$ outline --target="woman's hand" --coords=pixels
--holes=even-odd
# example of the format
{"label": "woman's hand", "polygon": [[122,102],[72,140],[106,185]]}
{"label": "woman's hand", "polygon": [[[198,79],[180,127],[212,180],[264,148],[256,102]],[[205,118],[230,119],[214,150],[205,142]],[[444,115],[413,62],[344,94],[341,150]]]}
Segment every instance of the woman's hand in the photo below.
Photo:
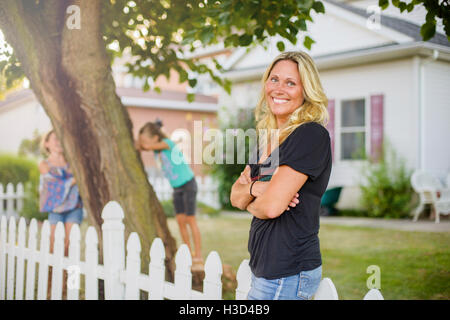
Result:
{"label": "woman's hand", "polygon": [[291,201],[286,210],[288,210],[289,212],[290,208],[290,207],[294,207],[301,201],[298,199],[299,195],[297,192],[296,195],[294,197]]}
{"label": "woman's hand", "polygon": [[250,172],[250,166],[248,165],[246,165],[245,169],[241,173],[239,179],[238,178],[239,183],[243,184],[247,184],[252,182]]}

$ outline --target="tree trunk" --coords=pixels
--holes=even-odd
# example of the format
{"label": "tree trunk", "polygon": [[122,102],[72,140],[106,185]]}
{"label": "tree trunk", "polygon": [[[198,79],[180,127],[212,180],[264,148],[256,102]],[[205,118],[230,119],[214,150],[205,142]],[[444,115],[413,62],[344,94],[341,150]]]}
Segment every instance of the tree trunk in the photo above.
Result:
{"label": "tree trunk", "polygon": [[[163,240],[166,250],[166,265],[171,275],[174,269],[173,259],[176,249],[176,243],[169,231],[163,209],[148,181],[140,156],[134,148],[130,118],[115,91],[115,84],[112,76],[110,62],[102,37],[101,22],[102,0],[76,1],[49,0],[45,1],[5,0],[0,3],[0,27],[19,60],[35,94],[46,111],[63,146],[66,157],[74,173],[84,205],[91,221],[101,236],[101,212],[105,204],[112,199],[118,201],[124,210],[125,215],[126,237],[131,232],[137,232],[141,240],[144,272],[148,263],[149,251],[152,240],[157,236]],[[73,4],[80,8],[81,18],[81,29],[69,29],[66,25],[66,8]]]}

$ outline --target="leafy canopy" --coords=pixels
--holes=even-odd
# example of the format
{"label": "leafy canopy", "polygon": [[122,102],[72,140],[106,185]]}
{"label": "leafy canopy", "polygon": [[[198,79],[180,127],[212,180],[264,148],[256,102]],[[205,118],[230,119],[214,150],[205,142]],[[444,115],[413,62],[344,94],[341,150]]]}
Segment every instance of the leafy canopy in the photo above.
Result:
{"label": "leafy canopy", "polygon": [[[436,33],[436,18],[442,19],[444,27],[445,32],[448,40],[450,41],[450,5],[448,0],[410,0],[406,2],[398,0],[391,0],[392,5],[400,9],[400,13],[405,11],[410,12],[417,6],[422,5],[427,10],[426,19],[425,23],[421,27],[421,35],[424,41],[431,39]],[[379,0],[379,5],[384,11],[389,5],[389,0]]]}
{"label": "leafy canopy", "polygon": [[[198,48],[223,43],[225,47],[246,47],[256,44],[264,44],[270,37],[278,35],[295,45],[298,33],[307,30],[306,21],[313,21],[310,15],[312,10],[318,13],[325,13],[323,2],[311,0],[219,0],[214,1],[202,0],[133,0],[109,0],[103,2],[102,13],[102,35],[112,61],[126,52],[132,56],[131,62],[127,63],[128,72],[134,76],[148,80],[157,78],[162,75],[169,79],[171,68],[177,72],[181,83],[188,82],[191,87],[195,87],[197,81],[194,74],[209,74],[211,78],[229,92],[231,83],[219,77],[219,72],[224,69],[215,58],[212,65],[207,65],[193,58],[192,52]],[[8,77],[10,83],[22,77],[20,65],[12,52],[0,49],[0,55],[5,58],[0,63],[0,71]],[[34,5],[33,14],[40,14],[42,0],[27,2],[30,7]],[[310,49],[314,40],[306,36],[302,45]],[[284,50],[284,41],[278,41],[277,46],[280,50]],[[150,89],[150,81],[145,81],[144,90]],[[88,20],[80,23],[94,23]],[[187,98],[193,100],[192,95]],[[154,88],[157,92],[160,88]]]}

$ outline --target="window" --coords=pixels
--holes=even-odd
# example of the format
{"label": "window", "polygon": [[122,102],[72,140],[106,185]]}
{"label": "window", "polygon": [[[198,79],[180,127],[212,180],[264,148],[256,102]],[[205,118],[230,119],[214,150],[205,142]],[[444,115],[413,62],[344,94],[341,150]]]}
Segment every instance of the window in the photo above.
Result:
{"label": "window", "polygon": [[341,101],[340,120],[340,160],[360,160],[365,158],[366,150],[366,116],[365,99],[355,99],[353,100],[345,100]]}

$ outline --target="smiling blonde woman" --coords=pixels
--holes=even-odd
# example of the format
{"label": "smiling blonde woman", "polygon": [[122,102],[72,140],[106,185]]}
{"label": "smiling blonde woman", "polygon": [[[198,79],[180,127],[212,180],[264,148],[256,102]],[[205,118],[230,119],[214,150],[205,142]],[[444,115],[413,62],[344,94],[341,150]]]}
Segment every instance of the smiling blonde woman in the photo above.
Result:
{"label": "smiling blonde woman", "polygon": [[230,197],[233,206],[248,211],[254,216],[251,225],[248,245],[252,275],[252,285],[247,299],[311,299],[318,287],[322,274],[322,264],[318,234],[320,200],[327,187],[331,171],[331,156],[330,137],[324,126],[328,118],[327,105],[328,101],[322,87],[317,69],[312,59],[305,52],[285,52],[276,57],[267,69],[262,79],[262,91],[260,100],[255,112],[257,123],[257,129],[276,129],[279,135],[279,140],[268,142],[267,136],[260,143],[255,161],[249,163],[233,185]]}

